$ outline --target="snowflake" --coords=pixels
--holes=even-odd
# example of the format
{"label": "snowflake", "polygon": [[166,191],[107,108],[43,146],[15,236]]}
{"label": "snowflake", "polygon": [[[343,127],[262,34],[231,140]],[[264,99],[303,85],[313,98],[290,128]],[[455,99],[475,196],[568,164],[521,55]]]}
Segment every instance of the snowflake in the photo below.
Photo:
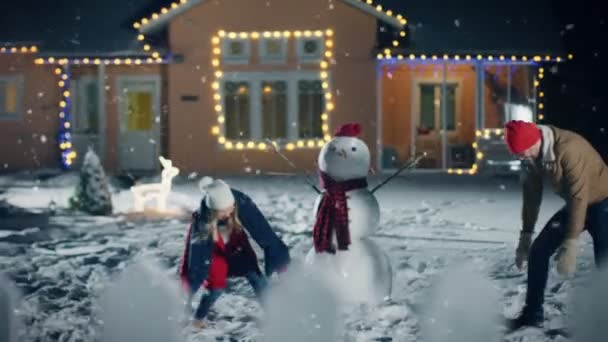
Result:
{"label": "snowflake", "polygon": [[44,134],[40,136],[40,139],[42,143],[46,143],[47,142],[47,138]]}
{"label": "snowflake", "polygon": [[32,114],[33,113],[32,109],[28,109],[27,112],[27,114]]}
{"label": "snowflake", "polygon": [[206,83],[206,78],[204,75],[202,78],[201,76],[201,81],[202,83]]}
{"label": "snowflake", "polygon": [[454,21],[454,25],[459,28],[460,26],[460,21],[459,19],[455,19]]}
{"label": "snowflake", "polygon": [[573,24],[567,24],[565,27],[566,30],[570,30],[574,29],[575,25]]}

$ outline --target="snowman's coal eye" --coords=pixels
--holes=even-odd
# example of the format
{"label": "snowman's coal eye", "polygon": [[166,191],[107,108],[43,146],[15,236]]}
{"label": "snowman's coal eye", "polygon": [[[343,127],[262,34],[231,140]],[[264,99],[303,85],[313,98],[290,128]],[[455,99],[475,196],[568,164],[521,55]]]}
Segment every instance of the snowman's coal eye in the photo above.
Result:
{"label": "snowman's coal eye", "polygon": [[336,152],[336,147],[332,145],[331,147],[330,145],[330,151],[334,152],[335,150]]}
{"label": "snowman's coal eye", "polygon": [[357,150],[357,148],[353,146],[351,149],[353,152]]}

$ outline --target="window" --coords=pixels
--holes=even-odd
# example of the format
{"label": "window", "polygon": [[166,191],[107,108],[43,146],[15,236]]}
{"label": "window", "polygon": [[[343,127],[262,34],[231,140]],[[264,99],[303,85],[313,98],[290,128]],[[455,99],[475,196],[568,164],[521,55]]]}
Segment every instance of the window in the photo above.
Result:
{"label": "window", "polygon": [[15,118],[20,116],[22,112],[23,78],[22,76],[5,76],[7,77],[0,76],[0,118]]}
{"label": "window", "polygon": [[[442,127],[441,123],[442,115],[441,101],[442,99],[441,94],[442,84],[420,84],[420,119],[418,129],[418,134],[427,134],[433,131],[439,131]],[[446,117],[445,128],[449,131],[455,130],[456,116],[456,94],[457,84],[446,84]]]}
{"label": "window", "polygon": [[148,131],[152,129],[154,117],[153,116],[152,102],[153,100],[152,96],[153,94],[149,92],[130,91],[127,95],[127,130],[132,131]]}
{"label": "window", "polygon": [[249,62],[250,54],[250,41],[247,39],[224,39],[222,49],[223,62],[227,64],[246,64]]}
{"label": "window", "polygon": [[287,55],[287,42],[285,38],[263,38],[260,42],[259,49],[259,53],[260,59],[262,63],[285,63]]}
{"label": "window", "polygon": [[298,118],[299,138],[315,138],[322,137],[322,129],[321,116],[325,108],[324,97],[324,93],[322,87],[322,82],[319,80],[307,81],[309,80],[302,80],[298,82]]}
{"label": "window", "polygon": [[302,37],[297,40],[297,48],[298,60],[302,62],[317,62],[322,60],[323,54],[323,37]]}
{"label": "window", "polygon": [[73,98],[74,118],[73,127],[75,133],[90,134],[95,134],[99,133],[99,90],[97,80],[91,77],[82,77],[74,82],[75,89],[77,89]]}
{"label": "window", "polygon": [[283,139],[287,138],[287,81],[276,81],[274,82],[262,82],[262,111],[263,133],[263,138],[278,139]]}
{"label": "window", "polygon": [[223,112],[225,119],[223,125],[223,132],[226,140],[263,140],[268,139],[280,141],[303,139],[323,138],[323,125],[322,116],[325,111],[325,93],[318,72],[296,71],[269,74],[262,72],[238,72],[225,74],[222,86],[222,94]]}
{"label": "window", "polygon": [[225,83],[224,90],[225,135],[227,139],[237,140],[250,138],[251,134],[250,125],[250,86],[248,82],[234,82],[230,81]]}

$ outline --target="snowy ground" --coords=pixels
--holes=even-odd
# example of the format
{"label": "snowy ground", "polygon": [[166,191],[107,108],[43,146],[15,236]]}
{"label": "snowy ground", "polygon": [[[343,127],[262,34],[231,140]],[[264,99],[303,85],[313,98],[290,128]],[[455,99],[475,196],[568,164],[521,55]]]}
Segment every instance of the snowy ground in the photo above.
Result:
{"label": "snowy ground", "polygon": [[[516,270],[512,263],[520,222],[520,189],[516,181],[507,179],[489,179],[416,174],[398,178],[376,193],[381,207],[380,228],[374,238],[390,256],[394,273],[392,299],[376,308],[358,307],[344,313],[344,341],[421,341],[420,322],[434,278],[459,261],[472,265],[491,280],[501,299],[500,312],[512,316],[520,309],[525,291],[525,274]],[[76,179],[74,175],[65,175],[42,181],[33,181],[25,177],[0,176],[0,197],[15,205],[30,208],[46,208],[53,200],[59,209],[50,226],[42,230],[34,228],[24,231],[0,231],[0,271],[16,282],[24,293],[24,308],[19,312],[27,325],[27,341],[92,341],[99,333],[99,314],[98,295],[112,275],[124,268],[136,255],[147,255],[165,267],[168,274],[174,273],[181,254],[188,221],[187,214],[170,219],[133,222],[128,214],[132,200],[129,190],[114,188],[115,215],[111,217],[94,217],[69,214],[62,210],[72,192]],[[300,261],[311,246],[309,232],[313,223],[312,211],[315,195],[302,178],[283,176],[251,176],[226,179],[229,183],[251,195],[289,246],[293,257]],[[245,340],[261,340],[261,329],[256,324],[261,315],[259,306],[245,282],[238,280],[231,282],[231,290],[215,304],[213,327],[199,332],[187,330],[188,341]],[[560,326],[569,304],[568,297],[576,282],[560,279],[552,266],[545,309],[548,326]],[[196,207],[200,198],[195,179],[178,179],[169,200],[171,209],[186,214]],[[577,271],[578,279],[585,279],[593,267],[592,249],[586,233]],[[549,337],[537,330],[532,329],[507,336],[506,341],[569,341],[561,337]],[[543,224],[562,203],[554,194],[546,193],[539,221]],[[372,178],[369,185],[375,185],[380,179]]]}

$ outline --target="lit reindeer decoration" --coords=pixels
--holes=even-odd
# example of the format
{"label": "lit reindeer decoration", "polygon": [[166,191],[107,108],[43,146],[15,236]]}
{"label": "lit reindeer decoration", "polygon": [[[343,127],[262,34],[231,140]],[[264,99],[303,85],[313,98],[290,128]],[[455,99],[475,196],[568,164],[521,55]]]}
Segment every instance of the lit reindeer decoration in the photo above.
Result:
{"label": "lit reindeer decoration", "polygon": [[160,212],[166,211],[167,203],[167,198],[171,190],[173,178],[179,174],[179,168],[172,166],[172,161],[161,156],[158,158],[163,167],[163,170],[161,174],[161,182],[159,183],[144,184],[132,186],[130,189],[134,197],[134,207],[135,211],[144,211],[145,203],[150,200],[156,199],[156,209]]}

